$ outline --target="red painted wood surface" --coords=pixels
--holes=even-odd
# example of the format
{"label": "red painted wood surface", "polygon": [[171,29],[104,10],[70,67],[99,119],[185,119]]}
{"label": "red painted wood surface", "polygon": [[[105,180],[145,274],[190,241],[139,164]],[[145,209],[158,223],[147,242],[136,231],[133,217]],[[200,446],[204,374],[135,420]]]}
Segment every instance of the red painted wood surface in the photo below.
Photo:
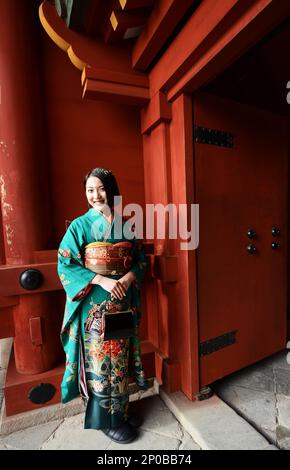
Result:
{"label": "red painted wood surface", "polygon": [[142,139],[140,135],[140,118],[138,110],[132,107],[101,101],[83,101],[81,97],[80,80],[80,74],[67,59],[63,51],[59,50],[43,32],[42,37],[45,60],[43,66],[45,98],[47,103],[47,133],[50,151],[48,161],[50,173],[52,220],[55,235],[54,240],[55,249],[65,232],[65,221],[73,219],[86,212],[87,204],[83,187],[83,179],[86,173],[91,169],[98,166],[111,169],[117,178],[123,198],[124,207],[129,201],[144,205],[144,180],[142,150]]}
{"label": "red painted wood surface", "polygon": [[43,276],[43,282],[39,288],[34,292],[39,293],[47,291],[58,290],[62,288],[62,285],[57,275],[57,261],[46,263],[25,264],[18,266],[9,266],[5,265],[0,268],[0,296],[5,296],[26,295],[32,293],[20,285],[19,278],[22,273],[28,269],[36,269],[40,271]]}
{"label": "red painted wood surface", "polygon": [[[194,91],[212,79],[220,73],[242,54],[285,19],[290,13],[290,2],[277,2],[270,0],[247,0],[243,1],[231,0],[220,2],[214,2],[210,0],[203,0],[173,41],[149,73],[151,85],[151,96],[161,90],[167,92],[170,101],[177,97],[180,93]],[[153,27],[157,27],[157,21]]]}
{"label": "red painted wood surface", "polygon": [[59,338],[59,334],[62,322],[62,314],[64,307],[64,300],[61,291],[37,294],[35,293],[29,295],[21,296],[19,304],[13,311],[15,329],[14,346],[16,367],[18,372],[24,374],[35,374],[45,372],[57,366],[61,361],[63,356],[62,347]]}
{"label": "red painted wood surface", "polygon": [[[169,148],[169,138],[167,126],[162,123],[153,130],[149,136],[143,135],[144,157],[144,174],[145,180],[150,181],[150,184],[146,185],[145,192],[146,204],[159,202],[166,205],[170,199],[170,188],[168,188],[168,169],[167,161]],[[162,352],[167,358],[169,349],[168,326],[168,304],[167,287],[162,280],[155,279],[151,284],[151,289],[146,291],[146,301],[148,306],[147,313],[150,326],[149,336],[154,343]],[[166,240],[156,240],[156,234],[155,232],[154,246],[156,255],[166,255],[167,251]]]}
{"label": "red painted wood surface", "polygon": [[142,109],[141,114],[141,119],[142,133],[145,134],[149,133],[158,125],[163,122],[170,122],[172,117],[171,110],[171,106],[168,102],[164,93],[159,92],[151,99],[147,106]]}
{"label": "red painted wood surface", "polygon": [[[52,229],[50,216],[45,138],[42,102],[42,92],[39,73],[37,30],[34,25],[33,11],[22,2],[11,1],[0,4],[0,12],[2,20],[0,27],[1,41],[0,67],[1,71],[1,110],[0,114],[1,144],[0,160],[1,172],[1,202],[6,264],[1,266],[1,295],[10,296],[20,293],[10,290],[11,273],[15,267],[13,280],[16,290],[20,288],[18,277],[21,270],[25,265],[33,262],[35,250],[47,249],[51,240]],[[4,308],[1,313],[1,330],[14,337],[16,364],[21,373],[38,373],[48,369],[59,360],[59,348],[53,344],[59,340],[59,321],[54,321],[58,313],[54,304],[43,296],[35,297],[26,296],[8,310]],[[30,336],[30,320],[41,315],[43,319],[42,343],[38,348],[34,348]],[[21,51],[21,43],[27,48],[25,55]],[[10,323],[13,308],[13,331]]]}
{"label": "red painted wood surface", "polygon": [[[172,317],[170,325],[171,331],[171,357],[178,359],[180,366],[180,387],[189,399],[194,399],[195,394],[199,391],[198,333],[197,314],[197,291],[196,268],[196,250],[180,250],[181,238],[177,239],[174,245],[174,250],[178,258],[178,279],[175,292],[175,312]],[[190,204],[195,203],[194,184],[193,150],[192,135],[193,124],[192,117],[192,103],[191,96],[181,95],[172,105],[172,120],[170,124],[171,158],[170,156],[172,184],[172,201],[176,204]]]}
{"label": "red painted wood surface", "polygon": [[[40,85],[36,33],[31,12],[23,2],[0,2],[0,15],[2,19],[0,27],[1,43],[0,68],[1,96],[0,129],[1,129],[0,150],[2,220],[4,237],[5,253],[5,263],[10,264],[20,264],[24,262],[31,262],[33,250],[44,249],[49,241],[51,227],[44,224],[49,218],[47,172],[45,161],[46,155],[44,141],[41,89]],[[24,55],[21,50],[21,44],[25,44],[27,49]]]}
{"label": "red painted wood surface", "polygon": [[[187,62],[186,69],[184,72],[173,85],[168,93],[168,99],[171,100],[183,92],[193,92],[201,87],[206,83],[214,79],[238,58],[248,51],[256,44],[283,22],[290,15],[290,3],[286,1],[278,2],[271,0],[254,0],[238,2],[237,8],[233,10],[232,14],[225,18],[225,22],[220,22],[217,28],[213,32],[213,38],[209,34],[202,46],[196,50],[197,57],[193,54]],[[222,33],[223,29],[227,30],[225,34]],[[201,57],[198,55],[202,51]],[[217,31],[220,35],[216,36]]]}
{"label": "red painted wood surface", "polygon": [[[64,367],[62,363],[46,372],[41,374],[33,375],[22,375],[18,373],[15,367],[14,359],[12,354],[7,371],[6,382],[4,389],[6,417],[27,411],[34,410],[50,405],[59,403],[61,399],[61,394],[60,385],[63,377]],[[48,402],[44,404],[36,404],[31,402],[28,398],[29,393],[33,388],[42,383],[48,383],[54,386],[56,390],[54,397]]]}
{"label": "red painted wood surface", "polygon": [[[200,241],[198,249],[198,314],[200,343],[209,340],[237,329],[235,344],[200,358],[201,385],[208,384],[230,373],[255,362],[284,348],[286,343],[287,230],[287,182],[288,148],[287,121],[280,116],[213,96],[201,94],[194,96],[194,125],[231,132],[234,136],[234,149],[195,143],[196,202],[200,204]],[[251,240],[246,236],[249,228],[256,229],[257,239]],[[258,248],[256,254],[250,255],[246,248],[251,242]],[[280,227],[281,235],[275,238],[271,233],[272,226]],[[273,241],[279,242],[281,246],[277,251],[270,248]]]}
{"label": "red painted wood surface", "polygon": [[193,2],[193,0],[160,0],[154,9],[142,33],[135,44],[132,54],[132,64],[135,69],[144,71],[147,70],[150,65],[159,51],[161,50],[168,38]]}
{"label": "red painted wood surface", "polygon": [[11,307],[2,307],[1,305],[0,312],[0,327],[1,325],[0,332],[0,339],[2,339],[12,337],[15,335],[14,323],[13,318],[13,311]]}

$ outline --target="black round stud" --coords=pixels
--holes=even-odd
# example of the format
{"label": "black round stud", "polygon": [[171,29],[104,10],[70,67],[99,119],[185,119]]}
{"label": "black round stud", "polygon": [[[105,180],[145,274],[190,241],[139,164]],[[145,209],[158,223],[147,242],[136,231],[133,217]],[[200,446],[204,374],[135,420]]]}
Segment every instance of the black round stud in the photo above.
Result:
{"label": "black round stud", "polygon": [[280,244],[277,242],[272,242],[271,247],[273,250],[276,250],[280,248]]}
{"label": "black round stud", "polygon": [[280,229],[276,227],[272,227],[271,232],[273,237],[274,235],[275,237],[280,235]]}
{"label": "black round stud", "polygon": [[255,230],[253,229],[248,229],[247,234],[248,238],[253,239],[257,237],[257,234]]}
{"label": "black round stud", "polygon": [[40,287],[43,281],[43,276],[41,272],[39,270],[35,269],[28,269],[21,273],[19,280],[20,284],[24,289],[29,290],[34,290]]}
{"label": "black round stud", "polygon": [[41,383],[29,391],[28,398],[32,403],[37,404],[43,404],[49,401],[54,397],[56,390],[54,386],[48,383]]}
{"label": "black round stud", "polygon": [[247,250],[249,254],[252,254],[256,253],[257,250],[256,249],[255,245],[251,244],[247,246]]}

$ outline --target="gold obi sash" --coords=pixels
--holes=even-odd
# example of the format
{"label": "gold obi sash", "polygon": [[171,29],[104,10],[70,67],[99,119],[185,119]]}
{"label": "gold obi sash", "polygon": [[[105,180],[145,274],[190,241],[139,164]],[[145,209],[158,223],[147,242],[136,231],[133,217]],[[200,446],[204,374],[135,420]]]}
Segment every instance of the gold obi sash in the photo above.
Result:
{"label": "gold obi sash", "polygon": [[123,275],[128,272],[132,265],[132,254],[131,256],[132,246],[131,242],[120,242],[115,244],[107,242],[95,242],[87,245],[86,244],[84,258],[85,267],[96,273],[103,275]]}

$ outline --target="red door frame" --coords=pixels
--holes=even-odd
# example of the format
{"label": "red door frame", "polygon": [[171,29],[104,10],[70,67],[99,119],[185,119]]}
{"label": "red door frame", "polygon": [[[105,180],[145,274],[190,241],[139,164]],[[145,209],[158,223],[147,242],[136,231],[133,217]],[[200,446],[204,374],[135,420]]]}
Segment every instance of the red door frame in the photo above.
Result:
{"label": "red door frame", "polygon": [[[151,100],[142,113],[142,131],[146,139],[144,147],[144,169],[154,154],[155,164],[167,176],[162,193],[167,195],[166,203],[195,203],[194,170],[194,156],[192,130],[193,124],[191,94],[218,75],[287,17],[290,12],[290,5],[285,2],[278,3],[268,0],[215,2],[204,0],[149,74]],[[162,338],[163,344],[158,344],[166,356],[163,378],[168,391],[182,390],[189,399],[193,400],[200,389],[198,347],[199,343],[196,257],[194,252],[181,252],[175,244],[172,254],[177,257],[178,275],[174,288],[174,302],[160,307],[158,314],[161,322],[166,318],[168,335]],[[145,172],[145,180],[150,200],[146,198],[146,202],[159,202],[160,182],[159,174],[154,178]],[[169,252],[172,247],[169,240],[164,249],[163,255]],[[169,145],[163,145],[169,129]],[[166,192],[167,187],[171,187],[171,193]],[[150,138],[153,144],[150,149]]]}

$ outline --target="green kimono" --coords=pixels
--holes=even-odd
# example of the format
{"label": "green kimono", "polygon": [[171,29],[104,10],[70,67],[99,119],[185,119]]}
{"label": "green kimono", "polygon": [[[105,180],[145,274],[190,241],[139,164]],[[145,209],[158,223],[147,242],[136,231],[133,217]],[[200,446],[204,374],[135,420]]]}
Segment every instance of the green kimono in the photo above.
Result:
{"label": "green kimono", "polygon": [[[90,209],[86,214],[72,221],[67,230],[61,242],[58,253],[58,274],[67,295],[64,317],[61,333],[61,338],[66,356],[66,366],[61,388],[62,392],[62,402],[66,403],[80,394],[87,402],[85,422],[85,428],[101,429],[119,427],[127,418],[127,411],[129,399],[128,392],[128,377],[132,374],[140,388],[147,389],[148,384],[145,378],[141,360],[140,342],[138,334],[138,327],[141,315],[139,291],[146,266],[144,250],[137,239],[129,240],[124,237],[123,230],[124,222],[121,223],[121,229],[120,238],[113,239],[114,233],[115,216],[111,225],[101,213],[94,209]],[[132,337],[119,340],[104,341],[100,336],[98,328],[92,329],[86,329],[86,325],[91,315],[100,320],[107,301],[110,294],[100,286],[90,284],[96,273],[86,268],[83,261],[84,247],[90,243],[104,241],[112,243],[132,241],[132,248],[133,263],[130,270],[136,273],[136,280],[132,282],[123,300],[114,301],[122,304],[122,309],[131,308],[135,311],[136,334]],[[114,280],[122,276],[110,275]]]}

